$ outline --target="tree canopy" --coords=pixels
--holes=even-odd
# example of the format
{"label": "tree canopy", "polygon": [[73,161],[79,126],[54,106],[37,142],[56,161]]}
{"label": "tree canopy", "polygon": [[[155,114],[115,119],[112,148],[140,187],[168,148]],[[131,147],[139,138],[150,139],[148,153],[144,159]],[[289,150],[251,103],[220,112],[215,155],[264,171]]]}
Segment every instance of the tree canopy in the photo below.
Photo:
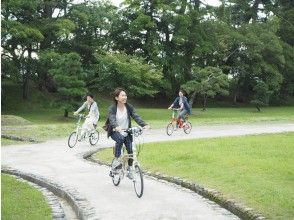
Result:
{"label": "tree canopy", "polygon": [[[191,104],[197,95],[202,96],[204,101],[209,97],[213,98],[217,94],[230,97],[232,102],[255,103],[260,100],[260,90],[267,94],[265,104],[286,103],[288,98],[294,96],[294,55],[293,51],[294,37],[294,1],[288,0],[223,0],[221,5],[217,7],[209,6],[198,0],[193,1],[181,0],[157,0],[153,1],[125,0],[120,7],[115,7],[108,1],[84,1],[78,4],[71,0],[57,0],[53,1],[43,0],[6,0],[1,3],[2,41],[2,79],[9,79],[23,85],[23,99],[28,98],[29,83],[34,83],[39,89],[64,95],[62,79],[72,80],[74,87],[78,86],[79,90],[72,89],[73,96],[83,90],[107,91],[119,86],[127,88],[134,97],[165,97],[170,98],[175,95],[180,88],[185,87],[189,93]],[[220,88],[206,80],[212,74],[218,74],[220,81],[216,82]],[[55,63],[48,62],[56,56],[60,57]],[[209,84],[214,91],[206,90]],[[74,79],[79,79],[79,86]]]}

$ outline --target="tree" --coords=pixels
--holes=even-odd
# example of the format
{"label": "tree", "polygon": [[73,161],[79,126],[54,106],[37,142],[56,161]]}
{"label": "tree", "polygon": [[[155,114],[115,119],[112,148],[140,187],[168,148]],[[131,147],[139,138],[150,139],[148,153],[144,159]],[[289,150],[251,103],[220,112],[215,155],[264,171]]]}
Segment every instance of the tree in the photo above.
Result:
{"label": "tree", "polygon": [[76,103],[81,101],[83,96],[86,94],[87,90],[85,87],[85,82],[84,82],[86,75],[83,71],[79,55],[75,53],[70,53],[68,54],[63,54],[59,56],[55,66],[48,71],[53,77],[54,82],[57,87],[57,91],[60,95],[60,99],[58,100],[58,104],[64,108],[64,117],[68,117],[69,112],[72,108],[78,104]]}
{"label": "tree", "polygon": [[[35,62],[36,56],[36,52],[38,48],[38,44],[44,39],[44,37],[36,25],[37,19],[36,13],[39,5],[40,5],[40,1],[27,1],[23,0],[17,1],[8,0],[3,2],[1,10],[2,32],[1,40],[3,51],[1,58],[3,59],[5,63],[10,65],[16,70],[19,77],[15,78],[22,82],[23,90],[23,99],[28,99],[28,94],[29,82],[31,78],[35,76],[36,71]],[[4,74],[8,74],[6,70],[4,70]]]}
{"label": "tree", "polygon": [[255,106],[259,112],[261,111],[261,107],[263,106],[267,106],[269,101],[269,98],[271,94],[271,91],[269,91],[269,87],[268,86],[265,82],[261,81],[258,81],[253,89],[255,93],[253,100],[250,102],[255,105]]}
{"label": "tree", "polygon": [[[193,68],[193,80],[188,81],[187,83],[182,86],[188,93],[197,93],[203,96],[203,110],[206,110],[207,98],[210,97],[214,98],[216,94],[227,95],[228,95],[228,89],[229,81],[227,75],[223,74],[222,70],[220,68],[208,66],[202,69],[197,68]],[[193,99],[191,99],[190,103],[191,108],[193,104]]]}
{"label": "tree", "polygon": [[128,89],[128,92],[135,97],[142,97],[146,96],[153,97],[159,91],[161,83],[162,75],[161,71],[151,65],[146,64],[143,59],[138,57],[134,56],[127,55],[123,53],[108,53],[104,54],[98,54],[96,55],[99,62],[96,66],[97,75],[91,82],[92,87],[90,88],[95,88],[101,91],[105,90],[110,91],[117,87],[122,87]]}

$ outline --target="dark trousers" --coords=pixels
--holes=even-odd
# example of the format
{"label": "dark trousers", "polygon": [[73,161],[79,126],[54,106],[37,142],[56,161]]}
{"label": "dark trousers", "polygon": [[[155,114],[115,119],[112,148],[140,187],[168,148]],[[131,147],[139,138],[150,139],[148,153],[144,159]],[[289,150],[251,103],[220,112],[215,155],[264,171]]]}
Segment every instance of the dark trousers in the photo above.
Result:
{"label": "dark trousers", "polygon": [[[121,152],[123,144],[125,144],[128,154],[132,154],[133,153],[132,146],[132,142],[131,135],[125,136],[127,137],[123,136],[120,132],[116,132],[116,131],[112,133],[111,138],[116,142],[115,147],[115,155],[113,155],[117,158],[121,156]],[[128,161],[128,165],[131,166],[132,166],[133,160],[134,159],[129,159]]]}

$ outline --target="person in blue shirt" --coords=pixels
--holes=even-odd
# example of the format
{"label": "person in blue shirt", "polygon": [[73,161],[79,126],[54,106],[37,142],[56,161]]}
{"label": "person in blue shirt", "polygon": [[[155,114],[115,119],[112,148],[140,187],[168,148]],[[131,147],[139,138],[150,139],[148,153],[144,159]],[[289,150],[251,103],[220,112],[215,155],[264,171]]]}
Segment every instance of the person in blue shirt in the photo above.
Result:
{"label": "person in blue shirt", "polygon": [[184,91],[182,90],[180,90],[179,93],[179,95],[174,101],[168,109],[176,108],[179,109],[179,113],[177,118],[178,120],[181,119],[184,121],[185,121],[185,115],[188,114],[189,114],[190,116],[191,112],[190,106],[187,99],[184,95]]}

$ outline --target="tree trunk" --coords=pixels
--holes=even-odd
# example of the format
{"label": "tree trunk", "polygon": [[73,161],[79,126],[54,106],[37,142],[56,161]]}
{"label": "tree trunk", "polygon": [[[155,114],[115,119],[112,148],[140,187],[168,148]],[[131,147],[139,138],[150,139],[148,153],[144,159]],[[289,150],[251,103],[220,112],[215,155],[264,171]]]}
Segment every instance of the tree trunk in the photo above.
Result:
{"label": "tree trunk", "polygon": [[24,75],[23,78],[23,99],[27,99],[28,97],[28,90],[29,82],[27,70],[26,70]]}
{"label": "tree trunk", "polygon": [[64,111],[64,117],[68,117],[69,112],[68,111],[66,108]]}
{"label": "tree trunk", "polygon": [[203,107],[202,111],[206,111],[207,97],[207,95],[204,95],[203,98]]}
{"label": "tree trunk", "polygon": [[31,63],[32,55],[31,57],[32,51],[32,47],[31,44],[28,48],[28,58],[26,68],[24,71],[23,80],[23,99],[27,99],[28,98],[29,82],[29,77],[31,73]]}
{"label": "tree trunk", "polygon": [[196,91],[194,91],[191,96],[190,99],[189,104],[191,109],[193,107],[195,96],[196,98]]}

